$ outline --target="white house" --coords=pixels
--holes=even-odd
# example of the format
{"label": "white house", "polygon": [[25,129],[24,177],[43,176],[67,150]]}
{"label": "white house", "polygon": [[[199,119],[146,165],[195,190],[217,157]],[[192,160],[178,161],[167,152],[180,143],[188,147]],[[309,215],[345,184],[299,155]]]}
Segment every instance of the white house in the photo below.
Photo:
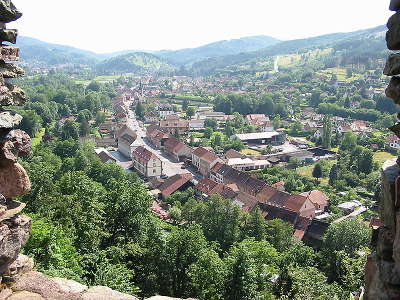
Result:
{"label": "white house", "polygon": [[139,173],[148,178],[155,177],[160,177],[163,171],[162,162],[157,156],[147,149],[142,146],[138,146],[132,153],[132,158],[133,166]]}

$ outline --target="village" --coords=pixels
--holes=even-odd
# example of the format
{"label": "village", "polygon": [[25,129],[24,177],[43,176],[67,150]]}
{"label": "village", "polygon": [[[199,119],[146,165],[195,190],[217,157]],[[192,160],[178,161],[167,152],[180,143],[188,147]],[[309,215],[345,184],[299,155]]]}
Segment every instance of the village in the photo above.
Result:
{"label": "village", "polygon": [[[259,208],[266,220],[281,219],[293,225],[295,230],[293,234],[296,238],[314,246],[320,243],[330,223],[356,217],[368,210],[362,202],[355,200],[343,201],[337,206],[343,215],[335,220],[330,219],[330,199],[325,193],[317,189],[296,193],[289,193],[285,188],[285,182],[281,181],[270,185],[259,176],[261,171],[273,167],[286,168],[291,165],[306,166],[322,161],[334,161],[338,159],[338,150],[333,147],[328,149],[314,142],[324,137],[324,114],[317,113],[312,107],[306,107],[297,113],[299,120],[280,120],[279,125],[266,114],[248,114],[243,116],[216,111],[211,103],[196,103],[196,99],[189,102],[194,109],[188,109],[185,98],[179,105],[173,104],[166,98],[160,97],[160,91],[142,78],[135,87],[120,86],[118,96],[113,100],[114,114],[98,128],[102,138],[96,140],[97,147],[96,152],[103,162],[116,162],[129,172],[133,171],[139,174],[149,187],[149,194],[154,195],[153,212],[166,221],[172,220],[168,210],[172,207],[165,201],[176,192],[194,189],[196,198],[206,201],[209,197],[216,195],[230,199],[245,211],[252,211]],[[348,132],[367,137],[373,135],[375,130],[369,121],[332,116],[330,120],[332,128],[329,134],[343,136]],[[302,132],[307,132],[310,139],[289,134],[285,128],[296,122],[300,124]],[[400,147],[399,139],[393,135],[386,138],[383,148],[395,151]],[[229,124],[243,122],[247,127],[246,132],[229,134]],[[368,89],[370,97],[382,92],[379,79],[375,86]],[[194,92],[185,84],[180,83],[176,93]],[[380,221],[374,217],[370,218],[371,226],[376,226]],[[220,135],[227,148],[223,146],[221,141],[216,141],[216,135]],[[356,107],[359,103],[351,103],[351,107]],[[379,148],[378,143],[371,146]],[[311,97],[305,93],[303,97]]]}

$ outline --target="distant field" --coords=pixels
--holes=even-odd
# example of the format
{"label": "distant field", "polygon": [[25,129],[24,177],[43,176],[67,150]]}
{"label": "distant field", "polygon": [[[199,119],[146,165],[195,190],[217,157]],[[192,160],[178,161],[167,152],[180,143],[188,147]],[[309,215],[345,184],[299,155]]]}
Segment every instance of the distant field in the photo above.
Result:
{"label": "distant field", "polygon": [[79,79],[75,80],[75,83],[78,84],[88,85],[91,81],[96,81],[104,83],[109,82],[111,82],[121,77],[120,75],[101,75],[103,76],[98,76],[96,77],[92,80],[81,80]]}
{"label": "distant field", "polygon": [[389,160],[397,157],[391,154],[392,153],[384,152],[375,152],[374,155],[374,161],[375,161],[379,163],[379,165],[383,165],[383,163],[387,160]]}
{"label": "distant field", "polygon": [[327,68],[329,69],[322,70],[319,72],[317,73],[327,75],[331,74],[335,74],[337,77],[338,81],[350,82],[356,80],[360,79],[363,76],[359,74],[353,74],[353,76],[349,78],[347,78],[347,74],[346,69],[342,68]]}
{"label": "distant field", "polygon": [[[311,164],[313,165],[308,165],[301,167],[297,169],[297,173],[300,175],[315,179],[312,175],[312,174],[315,164]],[[325,178],[320,178],[320,182],[324,184],[328,184],[328,182],[329,178],[327,177]],[[327,161],[330,166],[331,166],[338,162],[335,160],[331,160]]]}

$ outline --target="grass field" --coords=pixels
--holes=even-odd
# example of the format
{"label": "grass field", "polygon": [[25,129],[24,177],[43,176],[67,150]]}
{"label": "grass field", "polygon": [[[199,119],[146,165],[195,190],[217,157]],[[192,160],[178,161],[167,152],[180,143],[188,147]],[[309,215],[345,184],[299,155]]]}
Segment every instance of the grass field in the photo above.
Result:
{"label": "grass field", "polygon": [[242,154],[249,155],[260,155],[261,153],[261,152],[247,148],[245,150],[244,148],[241,152]]}
{"label": "grass field", "polygon": [[384,164],[383,163],[387,160],[389,160],[397,157],[391,154],[392,153],[384,152],[375,152],[374,155],[374,161],[379,163],[380,166]]}
{"label": "grass field", "polygon": [[41,128],[37,135],[32,140],[32,147],[34,148],[41,142],[43,137],[45,133],[45,128]]}
{"label": "grass field", "polygon": [[346,69],[342,68],[329,68],[318,72],[318,73],[326,75],[333,74],[334,74],[337,76],[337,80],[340,81],[349,82],[360,79],[363,76],[359,74],[353,74],[353,76],[349,78],[347,78],[347,74]]}
{"label": "grass field", "polygon": [[[311,164],[313,165],[308,165],[301,167],[297,169],[297,173],[302,176],[304,176],[315,179],[312,175],[312,174],[315,164]],[[327,178],[320,178],[320,182],[323,184],[328,184],[328,182],[329,178],[325,177]],[[331,160],[327,161],[330,167],[336,163],[338,161],[334,160]]]}

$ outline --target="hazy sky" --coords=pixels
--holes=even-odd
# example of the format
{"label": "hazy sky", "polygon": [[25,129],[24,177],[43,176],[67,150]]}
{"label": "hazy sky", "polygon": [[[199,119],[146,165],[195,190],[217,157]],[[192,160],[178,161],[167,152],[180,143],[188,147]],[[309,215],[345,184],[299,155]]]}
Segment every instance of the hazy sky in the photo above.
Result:
{"label": "hazy sky", "polygon": [[389,0],[338,0],[334,1],[322,0],[233,0],[110,0],[13,0],[13,3],[25,14],[20,20],[9,25],[9,28],[17,27],[22,35],[33,37],[48,42],[63,44],[102,53],[129,49],[146,50],[175,49],[193,47],[220,40],[255,35],[268,35],[284,40],[308,37],[329,33],[354,31],[385,24],[391,13],[388,10]]}

